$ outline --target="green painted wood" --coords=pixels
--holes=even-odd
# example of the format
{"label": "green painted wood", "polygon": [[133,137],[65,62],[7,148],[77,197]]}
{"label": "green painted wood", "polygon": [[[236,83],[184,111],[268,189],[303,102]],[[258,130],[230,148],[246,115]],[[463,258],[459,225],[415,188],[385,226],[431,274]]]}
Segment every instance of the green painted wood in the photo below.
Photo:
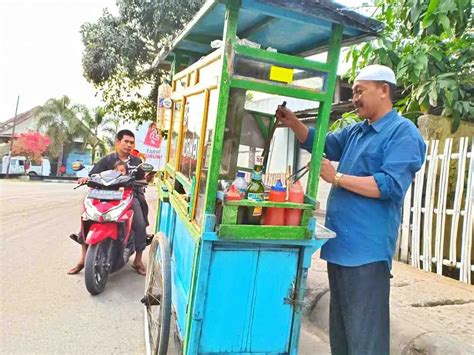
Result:
{"label": "green painted wood", "polygon": [[169,201],[169,191],[167,191],[163,190],[163,187],[167,186],[163,183],[160,183],[158,186],[158,197],[161,201],[165,202]]}
{"label": "green painted wood", "polygon": [[310,218],[313,216],[313,211],[309,210],[304,210],[302,216],[301,222],[301,226],[307,226]]}
{"label": "green painted wood", "polygon": [[166,163],[166,164],[165,168],[168,173],[173,176],[175,175],[175,170],[171,163]]}
{"label": "green painted wood", "polygon": [[170,194],[169,198],[170,202],[171,205],[179,217],[185,225],[187,230],[188,230],[193,238],[196,242],[201,238],[201,234],[198,228],[190,221],[188,216],[186,212],[183,211],[183,203],[184,202],[180,201],[179,197],[174,195],[175,194]]}
{"label": "green painted wood", "polygon": [[315,71],[326,72],[330,71],[330,64],[307,59],[302,57],[295,56],[254,48],[242,45],[236,45],[235,48],[236,55],[240,55],[249,58],[278,65],[299,69]]}
{"label": "green painted wood", "polygon": [[239,206],[224,206],[223,209],[222,220],[222,224],[235,224],[237,223],[237,219]]}
{"label": "green painted wood", "polygon": [[231,86],[234,88],[240,88],[242,89],[258,91],[270,94],[293,97],[301,99],[316,101],[323,101],[327,99],[327,94],[320,92],[304,89],[300,89],[290,86],[286,84],[282,84],[256,79],[250,78],[234,75],[231,81]]}
{"label": "green painted wood", "polygon": [[324,150],[325,138],[327,133],[330,113],[331,111],[334,92],[335,88],[340,49],[343,30],[343,26],[337,24],[333,24],[332,35],[329,43],[329,47],[327,61],[330,67],[327,79],[327,100],[322,101],[319,111],[318,119],[316,121],[315,132],[315,136],[313,144],[309,174],[307,186],[307,193],[311,198],[316,199],[319,181],[319,175],[321,167],[321,163]]}
{"label": "green painted wood", "polygon": [[263,240],[296,240],[311,239],[311,231],[305,226],[276,226],[254,225],[237,225],[221,224],[218,233],[220,239],[228,239]]}
{"label": "green painted wood", "polygon": [[[221,74],[218,87],[219,92],[218,97],[218,104],[216,122],[212,144],[206,188],[205,205],[204,213],[208,214],[214,214],[215,202],[217,191],[225,128],[230,88],[230,76],[232,61],[229,57],[233,57],[234,46],[236,41],[240,0],[229,0],[226,6],[226,10],[223,36],[224,46],[223,50]],[[187,355],[190,345],[192,314],[194,309],[197,278],[197,273],[198,259],[195,255],[195,260],[191,284],[191,292],[189,305],[189,310],[186,321],[186,326],[183,343],[183,353]]]}
{"label": "green painted wood", "polygon": [[309,204],[313,206],[314,206],[314,208],[318,209],[320,204],[316,199],[306,194],[305,193],[304,202],[305,204]]}
{"label": "green painted wood", "polygon": [[234,46],[236,42],[237,29],[238,25],[238,14],[240,5],[240,1],[236,0],[231,0],[227,3],[226,16],[224,27],[223,39],[224,43],[224,49],[222,57],[222,65],[220,79],[218,87],[219,92],[216,124],[212,144],[206,189],[205,206],[205,213],[210,214],[214,213],[216,195],[217,191],[224,136],[230,88],[230,76]]}
{"label": "green painted wood", "polygon": [[225,207],[228,206],[261,206],[265,208],[271,207],[278,208],[285,208],[302,209],[306,209],[313,210],[314,208],[311,204],[304,204],[288,202],[280,202],[266,201],[258,202],[244,199],[246,200],[228,201],[225,202]]}
{"label": "green painted wood", "polygon": [[189,206],[190,206],[189,213],[189,217],[191,218],[193,214],[194,205],[195,199],[196,179],[196,176],[193,176],[191,183],[190,199]]}
{"label": "green painted wood", "polygon": [[160,194],[161,196],[160,190],[162,189],[158,189],[158,193],[157,191],[158,197],[157,208],[156,212],[155,223],[155,227],[154,232],[155,234],[159,232],[159,228],[161,219],[161,203],[158,201],[162,200]]}
{"label": "green painted wood", "polygon": [[179,208],[182,213],[188,217],[185,218],[189,219],[188,215],[189,211],[189,205],[187,201],[181,195],[175,191],[174,190],[172,194],[170,194],[170,200],[172,197],[175,201],[175,203]]}
{"label": "green painted wood", "polygon": [[171,194],[173,190],[173,186],[170,182],[169,180],[165,180],[163,181],[164,185],[168,188],[168,195],[170,195]]}
{"label": "green painted wood", "polygon": [[267,139],[269,134],[269,131],[265,125],[262,119],[262,115],[258,114],[259,113],[254,113],[253,115],[256,122],[262,135],[265,139]]}

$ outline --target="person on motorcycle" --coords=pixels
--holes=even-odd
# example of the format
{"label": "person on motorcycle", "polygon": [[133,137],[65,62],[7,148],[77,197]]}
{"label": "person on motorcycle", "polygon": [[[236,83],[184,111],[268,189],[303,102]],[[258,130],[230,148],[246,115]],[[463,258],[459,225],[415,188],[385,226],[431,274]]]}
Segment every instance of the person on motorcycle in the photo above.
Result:
{"label": "person on motorcycle", "polygon": [[[123,161],[126,165],[128,173],[142,163],[141,159],[130,154],[135,146],[135,134],[129,130],[125,129],[118,132],[116,136],[115,146],[116,152],[103,157],[90,171],[89,176],[103,172],[103,171],[116,169],[116,165],[118,161]],[[142,259],[143,250],[145,249],[147,236],[146,230],[147,222],[147,216],[144,215],[143,205],[147,206],[142,186],[138,186],[134,188],[134,198],[132,207],[134,214],[132,224],[132,229],[134,233],[134,241],[136,253],[135,258],[132,264],[132,268],[140,275],[146,275],[146,269]],[[78,263],[68,271],[68,274],[77,274],[83,269],[88,245],[84,243],[81,233],[73,234],[69,237],[82,245],[81,255]],[[150,176],[145,176],[145,172],[137,171],[136,180],[147,180]],[[90,177],[83,177],[78,180],[78,184],[86,184]]]}

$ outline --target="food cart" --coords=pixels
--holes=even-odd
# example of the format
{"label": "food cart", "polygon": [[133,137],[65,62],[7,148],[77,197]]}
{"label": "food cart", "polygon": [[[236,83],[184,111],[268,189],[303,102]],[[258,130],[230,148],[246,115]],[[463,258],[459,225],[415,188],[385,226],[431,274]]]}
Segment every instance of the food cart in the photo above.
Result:
{"label": "food cart", "polygon": [[[316,222],[315,215],[320,166],[335,87],[337,70],[341,46],[360,42],[375,36],[382,28],[381,24],[330,1],[236,0],[209,0],[168,48],[164,49],[154,62],[154,67],[169,69],[171,73],[171,98],[168,115],[162,115],[157,124],[168,136],[166,167],[158,187],[159,192],[157,234],[150,249],[148,271],[144,299],[147,352],[166,355],[170,336],[174,337],[176,350],[185,354],[297,354],[303,301],[312,254],[321,247],[332,233]],[[239,200],[235,201],[225,200],[224,182],[233,180],[237,171],[252,171],[252,155],[265,154],[265,168],[269,164],[268,153],[269,141],[277,124],[274,115],[249,108],[252,95],[263,94],[319,103],[315,137],[304,203]],[[238,218],[239,210],[257,206],[264,208],[290,208],[302,210],[299,226],[246,225]],[[326,59],[317,61],[306,57],[327,51]]]}

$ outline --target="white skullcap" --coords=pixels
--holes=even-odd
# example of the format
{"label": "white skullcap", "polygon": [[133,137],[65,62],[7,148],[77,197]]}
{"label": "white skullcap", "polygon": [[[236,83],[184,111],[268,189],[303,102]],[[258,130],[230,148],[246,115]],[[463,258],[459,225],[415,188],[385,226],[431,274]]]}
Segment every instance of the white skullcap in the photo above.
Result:
{"label": "white skullcap", "polygon": [[376,64],[374,65],[369,65],[363,68],[359,73],[355,79],[355,81],[363,80],[364,81],[385,81],[396,85],[396,79],[393,70],[386,66]]}

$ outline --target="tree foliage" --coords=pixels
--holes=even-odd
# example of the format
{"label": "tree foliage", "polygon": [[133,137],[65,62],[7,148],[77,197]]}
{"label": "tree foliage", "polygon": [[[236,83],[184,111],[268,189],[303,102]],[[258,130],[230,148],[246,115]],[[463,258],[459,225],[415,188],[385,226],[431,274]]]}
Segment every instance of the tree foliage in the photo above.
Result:
{"label": "tree foliage", "polygon": [[65,143],[73,143],[75,138],[80,138],[85,141],[88,132],[87,128],[81,120],[81,118],[84,108],[78,105],[73,105],[67,95],[59,99],[49,99],[44,105],[37,108],[33,113],[39,129],[43,129],[51,139],[51,144],[48,150],[51,156],[58,159],[58,169],[57,174],[59,174],[59,169],[62,163]]}
{"label": "tree foliage", "polygon": [[14,140],[12,150],[13,155],[23,155],[35,162],[40,162],[43,154],[48,148],[52,140],[46,135],[44,135],[38,132],[29,132],[27,133],[22,133]]}
{"label": "tree foliage", "polygon": [[97,107],[92,111],[86,110],[82,120],[89,129],[86,136],[85,144],[89,144],[92,148],[92,164],[94,164],[95,160],[96,151],[99,151],[104,156],[114,144],[114,138],[118,130],[119,120],[112,115],[108,114],[103,107]]}
{"label": "tree foliage", "polygon": [[429,113],[440,114],[452,118],[452,129],[457,129],[461,119],[474,121],[474,106],[473,102],[474,82],[474,32],[472,26],[472,5],[470,0],[375,0],[378,9],[376,17],[387,25],[380,39],[350,49],[346,58],[352,62],[350,75],[353,79],[357,70],[368,64],[376,63],[386,65],[395,70],[398,84],[404,89],[404,99],[397,103],[398,108],[407,116],[413,119],[421,113]]}
{"label": "tree foliage", "polygon": [[144,121],[152,119],[156,116],[156,107],[157,89],[163,73],[151,68],[152,61],[160,51],[193,16],[197,12],[204,1],[200,0],[117,0],[117,5],[119,12],[116,16],[105,10],[97,22],[83,24],[81,28],[82,41],[84,45],[83,64],[84,75],[88,81],[95,85],[106,104],[106,110],[127,120]]}

